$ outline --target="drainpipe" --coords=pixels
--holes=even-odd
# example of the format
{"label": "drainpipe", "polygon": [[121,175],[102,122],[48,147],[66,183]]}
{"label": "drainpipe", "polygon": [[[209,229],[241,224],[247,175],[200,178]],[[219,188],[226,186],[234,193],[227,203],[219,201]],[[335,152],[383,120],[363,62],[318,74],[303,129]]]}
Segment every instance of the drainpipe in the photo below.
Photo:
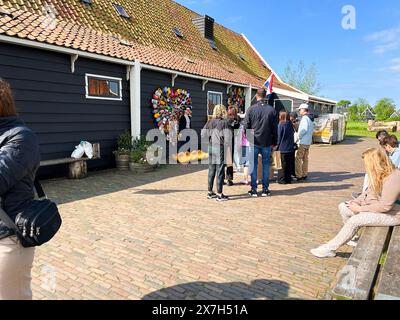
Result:
{"label": "drainpipe", "polygon": [[139,137],[141,133],[141,62],[135,59],[135,63],[130,72],[130,103],[131,125],[131,133],[133,138]]}

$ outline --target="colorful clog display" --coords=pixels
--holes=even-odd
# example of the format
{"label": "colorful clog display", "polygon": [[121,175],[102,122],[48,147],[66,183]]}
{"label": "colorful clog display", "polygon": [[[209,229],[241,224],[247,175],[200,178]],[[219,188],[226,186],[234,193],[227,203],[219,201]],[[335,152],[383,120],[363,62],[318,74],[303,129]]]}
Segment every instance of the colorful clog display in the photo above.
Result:
{"label": "colorful clog display", "polygon": [[168,134],[169,129],[169,121],[173,113],[176,113],[180,111],[184,112],[188,108],[192,109],[192,102],[189,90],[179,89],[174,89],[169,87],[165,87],[162,89],[160,88],[156,90],[151,100],[153,111],[153,117],[158,127],[163,133]]}
{"label": "colorful clog display", "polygon": [[228,105],[235,105],[237,106],[239,111],[244,111],[245,107],[245,94],[244,89],[237,87],[232,87],[229,89],[228,98]]}

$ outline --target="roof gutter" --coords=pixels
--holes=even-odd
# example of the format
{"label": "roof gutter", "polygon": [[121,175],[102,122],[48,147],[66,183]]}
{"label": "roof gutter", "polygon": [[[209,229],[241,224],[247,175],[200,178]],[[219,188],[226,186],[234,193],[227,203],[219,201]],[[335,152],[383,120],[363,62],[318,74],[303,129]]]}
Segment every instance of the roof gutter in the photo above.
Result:
{"label": "roof gutter", "polygon": [[[137,62],[124,59],[111,57],[103,55],[65,47],[49,44],[46,43],[9,36],[4,35],[0,35],[0,42],[23,46],[38,49],[50,51],[60,53],[77,56],[85,58],[107,62],[117,64],[134,67],[136,65],[137,67]],[[178,71],[171,69],[167,69],[146,64],[141,64],[141,68],[160,72],[165,73],[174,74],[180,76],[196,79],[203,80],[207,80],[211,82],[224,84],[229,85],[233,85],[245,88],[249,88],[249,85],[242,84],[225,81],[212,78],[205,77],[183,72]]]}

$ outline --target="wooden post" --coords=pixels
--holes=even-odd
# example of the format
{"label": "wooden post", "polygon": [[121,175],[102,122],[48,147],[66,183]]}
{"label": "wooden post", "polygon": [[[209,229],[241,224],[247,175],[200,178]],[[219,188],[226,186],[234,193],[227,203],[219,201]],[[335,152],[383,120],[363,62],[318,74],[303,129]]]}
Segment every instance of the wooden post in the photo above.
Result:
{"label": "wooden post", "polygon": [[86,177],[87,173],[87,162],[83,160],[79,161],[73,162],[69,164],[69,178],[72,179],[82,179]]}

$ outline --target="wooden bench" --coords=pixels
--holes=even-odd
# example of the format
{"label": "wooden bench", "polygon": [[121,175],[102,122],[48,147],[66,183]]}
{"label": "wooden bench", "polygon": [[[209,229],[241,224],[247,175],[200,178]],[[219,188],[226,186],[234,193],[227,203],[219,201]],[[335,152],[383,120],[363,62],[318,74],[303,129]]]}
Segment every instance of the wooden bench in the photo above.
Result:
{"label": "wooden bench", "polygon": [[[335,299],[358,300],[387,299],[390,297],[400,299],[400,227],[395,227],[392,233],[393,228],[383,227],[366,227],[358,242],[357,246],[354,250],[346,265],[338,274],[338,281],[333,291],[333,295]],[[389,245],[389,249],[385,262],[383,259]],[[393,283],[396,279],[397,284]]]}
{"label": "wooden bench", "polygon": [[395,227],[393,230],[383,268],[379,278],[375,300],[400,300],[400,227]]}
{"label": "wooden bench", "polygon": [[87,161],[92,160],[100,159],[100,144],[96,142],[93,146],[93,159],[85,158],[81,158],[77,159],[73,158],[62,158],[50,160],[41,161],[40,164],[41,167],[52,166],[56,165],[69,164],[69,175],[68,175],[70,179],[84,179],[87,175]]}

